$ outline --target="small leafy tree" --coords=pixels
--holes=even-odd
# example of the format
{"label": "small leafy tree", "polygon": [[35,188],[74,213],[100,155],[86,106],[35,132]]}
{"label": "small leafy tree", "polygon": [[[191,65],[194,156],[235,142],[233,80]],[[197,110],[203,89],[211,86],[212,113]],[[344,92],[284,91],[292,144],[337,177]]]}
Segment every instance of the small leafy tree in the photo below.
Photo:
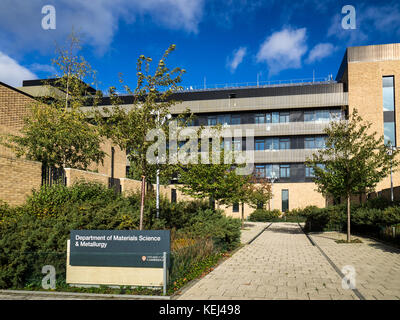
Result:
{"label": "small leafy tree", "polygon": [[326,196],[330,195],[334,197],[345,197],[347,200],[347,241],[350,242],[350,201],[351,195],[366,193],[374,190],[377,184],[389,174],[391,167],[396,167],[399,162],[395,158],[397,151],[392,152],[388,152],[388,148],[384,143],[384,137],[376,138],[376,132],[371,133],[371,123],[363,121],[355,108],[349,121],[338,121],[332,122],[325,132],[328,136],[326,140],[326,148],[319,151],[313,154],[312,158],[307,160],[306,165],[312,168],[315,176],[314,181],[317,185],[318,191]]}
{"label": "small leafy tree", "polygon": [[14,151],[17,157],[25,156],[29,160],[39,161],[48,166],[67,167],[85,169],[92,163],[102,162],[105,154],[101,149],[101,144],[103,140],[99,134],[98,128],[87,121],[87,117],[80,109],[88,103],[95,104],[99,97],[98,92],[94,92],[84,81],[94,77],[95,72],[91,68],[88,62],[82,57],[77,57],[81,48],[79,39],[73,31],[68,40],[66,48],[57,48],[58,57],[53,60],[54,65],[58,68],[59,72],[56,79],[49,80],[44,84],[49,88],[47,96],[39,98],[30,105],[30,112],[24,120],[24,126],[20,131],[21,135],[10,135],[1,142]]}
{"label": "small leafy tree", "polygon": [[[175,45],[171,45],[165,52],[159,61],[153,73],[150,70],[152,58],[142,55],[138,58],[136,66],[137,72],[136,74],[137,78],[136,87],[133,91],[128,85],[123,85],[127,94],[126,98],[130,98],[130,107],[121,106],[121,98],[114,87],[109,88],[112,108],[104,108],[100,111],[95,111],[95,118],[102,126],[103,133],[114,141],[121,149],[126,150],[128,158],[134,170],[131,175],[135,177],[145,176],[148,181],[153,180],[157,169],[165,169],[161,172],[168,170],[169,166],[164,164],[157,165],[148,163],[146,155],[148,149],[154,142],[148,141],[146,137],[149,131],[153,129],[161,129],[164,133],[168,134],[168,121],[170,108],[177,102],[170,98],[173,93],[181,89],[179,85],[185,70],[177,67],[171,70],[166,66],[166,61],[169,54],[175,50]],[[119,82],[123,83],[122,76]]]}
{"label": "small leafy tree", "polygon": [[257,209],[261,204],[263,209],[265,209],[267,204],[272,198],[272,193],[271,184],[267,178],[264,178],[253,176],[250,180],[251,183],[246,185],[247,189],[247,202],[252,208]]}

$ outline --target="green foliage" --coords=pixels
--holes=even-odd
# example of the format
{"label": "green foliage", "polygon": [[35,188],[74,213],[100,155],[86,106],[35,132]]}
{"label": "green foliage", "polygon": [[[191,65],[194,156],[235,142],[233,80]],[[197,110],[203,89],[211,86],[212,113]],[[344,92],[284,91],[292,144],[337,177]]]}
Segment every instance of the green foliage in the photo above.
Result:
{"label": "green foliage", "polygon": [[69,38],[68,49],[58,49],[59,56],[53,61],[59,70],[58,79],[50,85],[46,85],[48,95],[26,106],[30,108],[28,116],[24,120],[24,124],[19,135],[7,135],[0,143],[13,150],[17,157],[24,157],[30,160],[39,161],[48,166],[65,167],[85,169],[92,163],[102,163],[106,154],[100,147],[103,140],[97,127],[90,124],[87,120],[87,116],[80,108],[85,106],[89,98],[92,105],[98,100],[97,94],[88,94],[88,85],[84,82],[93,72],[85,60],[77,55],[80,49],[78,38],[72,33]]}
{"label": "green foliage", "polygon": [[[38,287],[42,278],[41,267],[48,264],[55,266],[58,279],[65,282],[66,244],[71,230],[89,229],[94,230],[123,230],[138,229],[140,212],[140,193],[135,193],[126,197],[115,193],[100,184],[82,182],[69,187],[58,185],[42,188],[33,194],[23,206],[13,208],[0,204],[0,288],[7,288]],[[146,197],[144,217],[144,229],[171,229],[173,234],[186,239],[198,239],[212,245],[201,245],[202,250],[181,251],[179,261],[190,260],[197,261],[210,257],[224,249],[234,249],[240,242],[240,221],[225,217],[221,213],[210,210],[207,203],[203,201],[171,203],[161,197],[160,208],[160,219],[155,219],[156,211],[154,197],[151,193]],[[183,269],[176,268],[177,278],[189,269],[186,264]]]}
{"label": "green foliage", "polygon": [[249,216],[249,220],[255,222],[268,222],[272,220],[274,220],[280,217],[281,216],[281,212],[277,209],[270,211],[261,209],[257,209]]}
{"label": "green foliage", "polygon": [[395,168],[399,162],[394,158],[398,151],[388,152],[388,147],[384,144],[384,140],[383,136],[376,138],[377,132],[370,133],[371,129],[371,123],[363,121],[356,110],[354,110],[351,117],[347,122],[343,121],[333,121],[325,131],[328,136],[326,140],[326,148],[318,151],[305,163],[314,170],[315,176],[314,182],[316,183],[320,192],[324,194],[332,195],[338,197],[342,196],[347,197],[354,194],[366,193],[374,191],[376,184],[388,175],[391,167]]}
{"label": "green foliage", "polygon": [[[166,119],[170,113],[170,109],[176,102],[170,98],[172,94],[182,88],[178,85],[186,70],[179,68],[169,69],[166,64],[167,58],[175,49],[175,45],[170,45],[158,62],[153,73],[149,72],[153,59],[142,55],[137,59],[136,68],[136,74],[137,80],[136,87],[133,91],[128,85],[124,85],[125,93],[132,98],[132,106],[128,109],[121,106],[121,100],[113,86],[108,90],[111,98],[112,108],[97,108],[93,109],[96,122],[100,124],[103,134],[111,139],[123,150],[127,150],[127,156],[134,170],[133,175],[138,178],[144,175],[148,181],[153,181],[158,167],[162,176],[169,176],[172,166],[161,163],[157,167],[154,154],[153,164],[148,162],[148,151],[155,143],[149,134],[154,133],[159,130],[156,135],[157,139],[169,133],[169,127]],[[122,77],[119,82],[123,83]]]}
{"label": "green foliage", "polygon": [[231,250],[235,248],[240,244],[241,228],[241,220],[224,216],[221,211],[214,211],[210,209],[203,211],[198,211],[190,220],[188,225],[179,230],[180,234],[184,234],[188,237],[195,238],[211,238],[214,242],[215,246],[223,250]]}
{"label": "green foliage", "polygon": [[[400,223],[400,207],[398,206],[383,207],[382,205],[386,201],[374,199],[362,205],[352,205],[351,209],[353,213],[351,217],[351,225],[354,230],[361,233],[373,235],[378,235],[382,229]],[[331,230],[341,231],[345,230],[347,223],[347,207],[344,205],[337,205],[324,208],[311,207],[307,209],[300,210],[296,210],[297,214],[302,215],[307,217],[306,228],[309,231],[333,231]]]}

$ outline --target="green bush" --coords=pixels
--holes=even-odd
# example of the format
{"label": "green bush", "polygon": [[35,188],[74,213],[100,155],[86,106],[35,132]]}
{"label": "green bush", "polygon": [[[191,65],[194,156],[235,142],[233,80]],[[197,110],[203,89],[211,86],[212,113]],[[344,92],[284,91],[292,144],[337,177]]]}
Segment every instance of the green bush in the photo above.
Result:
{"label": "green bush", "polygon": [[210,238],[214,241],[214,245],[221,250],[231,250],[235,248],[240,244],[241,228],[241,220],[224,216],[221,211],[214,211],[210,209],[197,211],[195,215],[192,216],[189,222],[186,226],[179,230],[179,234],[183,234],[188,237],[195,238]]}
{"label": "green bush", "polygon": [[[43,277],[40,269],[45,265],[53,265],[56,269],[58,279],[65,282],[66,244],[72,230],[90,229],[95,230],[117,230],[138,229],[140,216],[140,195],[136,193],[126,197],[115,193],[102,185],[91,183],[78,183],[72,187],[68,187],[58,185],[42,188],[33,194],[24,205],[15,208],[11,208],[4,204],[0,204],[0,288],[18,288],[36,285],[40,287],[40,282]],[[211,241],[216,250],[229,250],[235,248],[240,242],[240,230],[241,224],[239,220],[225,217],[218,211],[210,210],[207,203],[200,201],[171,204],[167,199],[161,198],[160,205],[160,218],[156,219],[156,210],[154,196],[150,193],[145,199],[144,222],[144,229],[169,229],[183,236]],[[186,251],[188,260],[197,260],[192,257]],[[205,260],[210,254],[199,254]],[[183,254],[182,252],[180,260],[184,260]]]}
{"label": "green bush", "polygon": [[255,222],[268,222],[272,220],[278,219],[281,215],[281,213],[280,211],[276,209],[271,211],[261,209],[257,209],[249,216],[249,220]]}

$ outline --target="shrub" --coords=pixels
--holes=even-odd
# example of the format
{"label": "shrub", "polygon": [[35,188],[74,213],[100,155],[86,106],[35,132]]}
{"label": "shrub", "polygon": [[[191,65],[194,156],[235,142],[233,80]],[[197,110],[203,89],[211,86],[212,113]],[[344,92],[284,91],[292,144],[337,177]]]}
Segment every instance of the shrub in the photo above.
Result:
{"label": "shrub", "polygon": [[240,244],[241,228],[241,220],[224,216],[221,211],[214,211],[210,209],[197,211],[195,215],[192,216],[188,224],[183,228],[179,230],[179,234],[183,234],[188,237],[197,238],[211,238],[218,249],[223,250],[231,250],[235,248]]}
{"label": "shrub", "polygon": [[255,222],[267,222],[278,218],[281,216],[281,212],[280,211],[276,209],[271,211],[261,209],[257,209],[249,216],[249,220]]}
{"label": "shrub", "polygon": [[[45,265],[53,265],[56,269],[58,279],[65,282],[66,244],[72,230],[90,229],[95,230],[114,230],[137,229],[139,225],[140,213],[140,194],[136,193],[126,197],[95,183],[78,183],[72,187],[68,187],[58,185],[42,188],[33,194],[23,206],[12,208],[0,203],[0,288],[18,288],[35,285],[40,286],[40,282],[43,276],[40,269]],[[210,258],[209,243],[212,243],[213,250],[229,250],[235,248],[240,242],[240,220],[225,217],[218,211],[209,210],[206,202],[199,201],[170,204],[167,199],[160,198],[160,219],[156,219],[156,210],[154,197],[150,194],[145,198],[144,229],[171,229],[173,233],[182,238],[207,241],[207,246],[203,245],[202,251],[195,253],[191,251],[184,245],[181,254],[183,260],[186,254],[189,260],[197,261]]]}

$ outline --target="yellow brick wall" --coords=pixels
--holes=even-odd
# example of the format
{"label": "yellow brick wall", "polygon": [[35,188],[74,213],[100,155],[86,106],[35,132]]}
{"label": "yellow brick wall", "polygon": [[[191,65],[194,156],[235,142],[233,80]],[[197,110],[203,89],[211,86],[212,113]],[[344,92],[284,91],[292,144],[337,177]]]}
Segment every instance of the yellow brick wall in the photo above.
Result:
{"label": "yellow brick wall", "polygon": [[[289,210],[306,207],[312,205],[319,207],[326,207],[326,200],[321,194],[316,191],[316,185],[313,183],[274,183],[272,191],[273,195],[270,206],[267,205],[266,208],[270,208],[272,210],[277,209],[281,211],[282,209],[282,190],[289,190]],[[242,217],[241,216],[241,204],[239,207],[239,212],[233,212],[233,207],[220,206],[220,208],[225,210],[226,215],[238,218]],[[245,204],[244,211],[244,215],[246,219],[255,209]]]}
{"label": "yellow brick wall", "polygon": [[23,125],[23,121],[24,117],[28,114],[30,102],[31,104],[35,100],[22,93],[5,86],[0,83],[0,126],[5,126],[15,128],[21,128]]}
{"label": "yellow brick wall", "polygon": [[82,181],[91,182],[95,182],[108,186],[109,177],[107,175],[98,173],[80,170],[77,169],[65,168],[65,173],[67,180],[67,186],[71,186],[76,183]]}
{"label": "yellow brick wall", "polygon": [[41,185],[41,163],[37,162],[0,156],[0,199],[12,205],[20,205],[25,201],[27,196],[31,194],[32,189],[39,189]]}
{"label": "yellow brick wall", "polygon": [[[348,71],[347,75],[348,79],[349,101],[349,110],[350,114],[356,108],[363,119],[372,123],[372,132],[376,131],[379,136],[383,136],[383,100],[382,77],[395,75],[395,96],[396,118],[396,134],[397,146],[400,142],[400,60],[396,61],[357,62],[352,62],[348,64]],[[386,177],[377,187],[377,191],[390,187],[390,177]],[[393,181],[395,186],[400,186],[400,172],[393,173]]]}

